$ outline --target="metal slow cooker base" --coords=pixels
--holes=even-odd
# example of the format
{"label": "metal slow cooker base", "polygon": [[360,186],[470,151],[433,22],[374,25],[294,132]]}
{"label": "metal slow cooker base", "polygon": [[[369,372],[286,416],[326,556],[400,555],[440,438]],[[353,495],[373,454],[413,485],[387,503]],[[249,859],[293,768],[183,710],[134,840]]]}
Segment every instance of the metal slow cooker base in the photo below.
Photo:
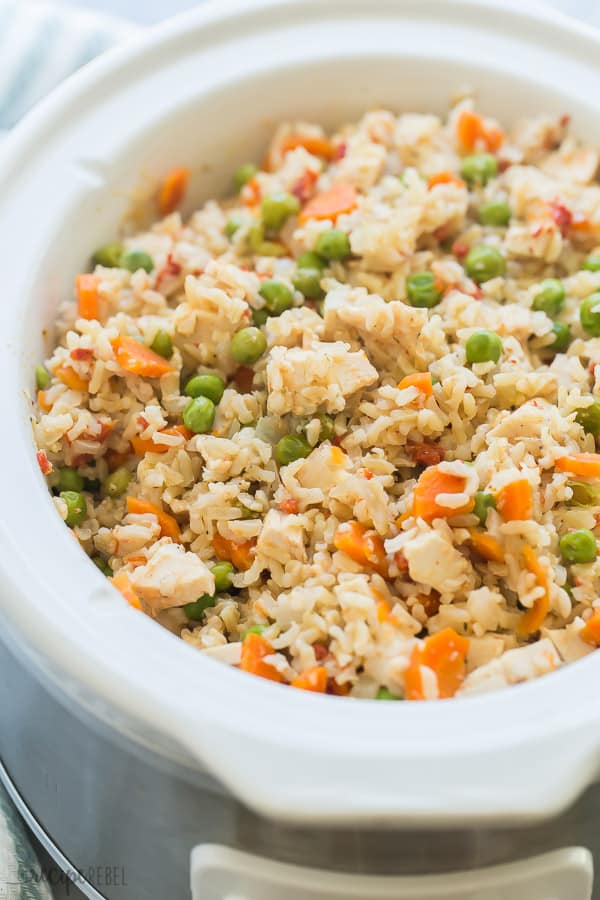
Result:
{"label": "metal slow cooker base", "polygon": [[[302,866],[352,873],[410,875],[467,870],[514,861],[568,846],[586,846],[600,865],[600,785],[593,785],[570,811],[554,821],[525,828],[414,832],[393,830],[373,831],[352,828],[320,830],[286,825],[259,817],[235,801],[222,787],[203,773],[194,773],[124,739],[91,718],[87,721],[67,710],[1,642],[0,647],[0,708],[2,712],[0,755],[12,786],[42,829],[70,866],[86,874],[100,895],[116,900],[177,900],[190,897],[190,850],[198,844],[220,844],[263,857]],[[102,883],[107,871],[122,870],[121,883],[110,887]],[[253,777],[252,759],[248,759],[248,779]],[[600,886],[592,895],[600,900]]]}

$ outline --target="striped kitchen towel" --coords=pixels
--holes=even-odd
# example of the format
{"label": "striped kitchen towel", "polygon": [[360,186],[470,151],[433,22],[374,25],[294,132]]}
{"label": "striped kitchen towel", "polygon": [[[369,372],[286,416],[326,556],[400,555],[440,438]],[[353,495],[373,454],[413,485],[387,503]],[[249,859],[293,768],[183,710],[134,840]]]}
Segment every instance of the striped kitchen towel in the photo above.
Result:
{"label": "striped kitchen towel", "polygon": [[68,75],[112,45],[138,31],[136,26],[121,20],[93,12],[43,0],[0,0],[0,134],[11,127],[43,96]]}

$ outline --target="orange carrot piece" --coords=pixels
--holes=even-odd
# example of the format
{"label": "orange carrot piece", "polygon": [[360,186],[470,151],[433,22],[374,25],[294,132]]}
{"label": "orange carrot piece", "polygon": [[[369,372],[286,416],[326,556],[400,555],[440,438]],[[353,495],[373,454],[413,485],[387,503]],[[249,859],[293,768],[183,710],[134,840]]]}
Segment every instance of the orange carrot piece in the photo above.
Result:
{"label": "orange carrot piece", "polygon": [[173,212],[179,205],[183,199],[187,186],[189,178],[189,170],[184,167],[177,167],[168,172],[159,190],[158,197],[158,206],[160,214],[164,216]]}
{"label": "orange carrot piece", "polygon": [[487,533],[475,531],[477,530],[470,530],[470,542],[477,553],[485,559],[490,561],[503,562],[505,558],[504,552],[500,544],[496,538]]}
{"label": "orange carrot piece", "polygon": [[292,680],[291,685],[293,687],[309,691],[324,693],[327,687],[328,676],[327,669],[322,666],[316,665],[305,670],[303,673]]}
{"label": "orange carrot piece", "polygon": [[448,184],[454,184],[462,187],[466,187],[464,180],[455,174],[449,171],[441,171],[430,176],[427,182],[429,191],[437,185]]}
{"label": "orange carrot piece", "polygon": [[423,394],[428,397],[432,395],[433,391],[432,378],[429,372],[422,373],[420,372],[416,372],[403,377],[396,387],[401,390],[410,387],[415,387]]}
{"label": "orange carrot piece", "polygon": [[61,365],[54,371],[54,375],[71,389],[77,391],[88,391],[88,382],[77,374],[74,369],[67,365]]}
{"label": "orange carrot piece", "polygon": [[44,412],[48,412],[51,408],[51,404],[49,404],[46,398],[46,394],[44,390],[39,390],[37,394],[37,402],[40,409]]}
{"label": "orange carrot piece", "polygon": [[254,556],[253,551],[256,544],[256,539],[254,538],[244,542],[238,543],[228,540],[219,534],[215,534],[212,541],[215,552],[219,559],[229,561],[239,570],[246,570],[250,568],[254,560]]}
{"label": "orange carrot piece", "polygon": [[591,478],[600,478],[600,454],[596,453],[576,453],[568,456],[558,458],[555,463],[556,469],[563,472],[567,472],[574,475]]}
{"label": "orange carrot piece", "polygon": [[517,628],[519,635],[525,636],[538,630],[544,622],[550,606],[549,585],[546,571],[540,563],[534,550],[526,544],[523,548],[523,555],[526,567],[535,577],[537,582],[544,590],[543,596],[537,599],[532,607],[522,615]]}
{"label": "orange carrot piece", "polygon": [[592,615],[587,621],[582,629],[579,633],[579,637],[586,642],[595,646],[600,646],[600,609],[595,609],[592,614]]}
{"label": "orange carrot piece", "polygon": [[439,697],[444,699],[454,696],[464,680],[465,674],[465,661],[470,641],[449,627],[426,638],[422,646],[417,645],[413,649],[404,677],[406,700],[424,700],[424,694],[420,666],[426,666],[436,673]]}
{"label": "orange carrot piece", "polygon": [[321,157],[327,160],[333,159],[335,152],[334,148],[330,140],[324,137],[312,135],[291,134],[284,138],[281,144],[281,153],[284,154],[299,147],[303,147],[310,154]]}
{"label": "orange carrot piece", "polygon": [[251,178],[244,186],[241,192],[241,199],[244,205],[252,207],[258,205],[261,200],[261,188],[257,178]]}
{"label": "orange carrot piece", "polygon": [[116,575],[109,579],[114,587],[118,590],[130,606],[141,611],[142,608],[140,600],[136,594],[129,577],[126,573],[117,573]]}
{"label": "orange carrot piece", "polygon": [[431,523],[435,518],[445,518],[470,512],[473,507],[473,500],[471,499],[461,507],[453,509],[438,504],[436,498],[438,494],[447,494],[460,493],[464,490],[465,478],[441,471],[438,466],[429,466],[421,475],[414,490],[413,501],[413,514]]}
{"label": "orange carrot piece", "polygon": [[475,148],[478,139],[481,137],[483,124],[480,116],[470,110],[465,109],[460,114],[456,123],[456,133],[457,139],[460,149],[464,152],[472,152]]}
{"label": "orange carrot piece", "polygon": [[383,541],[377,533],[355,520],[340,523],[334,537],[334,544],[337,550],[343,552],[359,564],[377,572],[383,576],[387,575],[388,569]]}
{"label": "orange carrot piece", "polygon": [[[147,439],[141,438],[138,434],[131,439],[131,444],[136,455],[143,456],[149,452],[160,453],[164,453],[173,448],[173,445],[165,443],[155,442],[149,438]],[[177,425],[159,430],[159,434],[170,435],[181,435],[187,442],[192,436],[192,432],[183,425]]]}
{"label": "orange carrot piece", "polygon": [[161,537],[169,537],[175,542],[181,543],[181,533],[176,519],[171,515],[167,513],[151,502],[138,497],[128,496],[126,499],[128,513],[137,514],[145,514],[150,513],[155,515],[161,528]]}
{"label": "orange carrot piece", "polygon": [[519,479],[505,485],[498,493],[496,500],[498,510],[505,521],[525,520],[531,518],[533,510],[533,500],[531,486],[527,479]]}
{"label": "orange carrot piece", "polygon": [[299,216],[299,222],[304,222],[311,218],[319,220],[330,219],[336,220],[338,216],[351,212],[357,206],[358,194],[352,185],[344,183],[336,183],[326,190],[318,194],[305,205]]}
{"label": "orange carrot piece", "polygon": [[493,126],[484,126],[483,137],[486,144],[487,148],[491,153],[495,153],[503,143],[505,138],[504,132],[499,127]]}
{"label": "orange carrot piece", "polygon": [[249,633],[245,638],[242,644],[241,653],[240,670],[277,682],[282,682],[283,678],[277,669],[264,661],[264,657],[274,653],[273,649],[269,642],[260,635],[253,633]]}
{"label": "orange carrot piece", "polygon": [[115,354],[116,359],[120,367],[131,374],[152,378],[158,378],[174,369],[165,359],[141,342],[129,337],[121,336],[111,341],[111,345]]}
{"label": "orange carrot piece", "polygon": [[88,320],[99,319],[99,302],[96,277],[91,274],[78,274],[75,281],[79,316]]}
{"label": "orange carrot piece", "polygon": [[344,465],[347,460],[347,456],[341,448],[333,444],[330,449],[330,460],[332,464],[336,466],[340,466]]}

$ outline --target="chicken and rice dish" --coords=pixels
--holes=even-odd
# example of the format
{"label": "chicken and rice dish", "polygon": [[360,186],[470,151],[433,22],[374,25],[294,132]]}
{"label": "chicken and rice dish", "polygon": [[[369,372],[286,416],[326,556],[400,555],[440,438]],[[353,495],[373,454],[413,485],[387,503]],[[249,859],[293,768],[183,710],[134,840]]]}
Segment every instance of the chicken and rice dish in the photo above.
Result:
{"label": "chicken and rice dish", "polygon": [[465,696],[537,678],[590,653],[600,644],[600,453],[600,195],[598,151],[570,136],[568,116],[544,116],[516,123],[510,130],[475,110],[468,97],[453,107],[445,121],[433,115],[373,111],[331,136],[307,122],[279,126],[261,165],[245,164],[235,174],[235,195],[224,201],[211,200],[184,222],[179,212],[189,173],[181,167],[167,173],[156,199],[160,217],[150,229],[96,249],[91,270],[76,276],[74,296],[60,307],[53,354],[36,369],[37,392],[33,424],[38,459],[60,515],[83,549],[127,601],[215,660],[295,688],[370,699],[415,700]]}

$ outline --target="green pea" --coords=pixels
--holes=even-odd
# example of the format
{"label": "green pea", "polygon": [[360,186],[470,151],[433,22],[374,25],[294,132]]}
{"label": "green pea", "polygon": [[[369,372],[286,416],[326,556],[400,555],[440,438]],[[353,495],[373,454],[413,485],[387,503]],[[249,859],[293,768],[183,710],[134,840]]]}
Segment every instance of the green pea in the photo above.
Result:
{"label": "green pea", "polygon": [[509,205],[503,201],[490,201],[481,204],[479,208],[479,219],[482,224],[487,226],[502,227],[507,226],[511,218],[511,210]]}
{"label": "green pea", "polygon": [[274,279],[270,279],[263,282],[258,293],[264,298],[266,308],[271,315],[277,316],[292,306],[293,302],[293,295],[291,290],[284,282]]}
{"label": "green pea", "polygon": [[308,251],[301,254],[296,261],[297,269],[317,269],[321,271],[325,269],[328,263],[318,254],[313,251]]}
{"label": "green pea", "polygon": [[600,400],[594,400],[591,405],[578,409],[575,420],[584,430],[585,432],[590,434],[596,438],[600,437]]}
{"label": "green pea", "polygon": [[252,163],[246,163],[239,167],[236,171],[233,178],[235,188],[239,191],[258,173],[258,167]]}
{"label": "green pea", "polygon": [[274,455],[277,462],[281,467],[302,458],[306,458],[311,452],[312,448],[304,436],[294,433],[286,435],[279,440],[275,446],[274,451]]}
{"label": "green pea", "polygon": [[252,320],[254,325],[259,328],[265,324],[269,317],[269,314],[266,308],[259,309],[252,309]]}
{"label": "green pea", "polygon": [[130,250],[123,253],[120,260],[120,266],[133,273],[141,269],[149,273],[154,269],[154,262],[151,256],[143,250]]}
{"label": "green pea", "polygon": [[265,351],[267,346],[265,335],[257,328],[252,326],[240,330],[232,337],[230,344],[230,351],[231,355],[235,361],[241,364],[252,364],[258,361]]}
{"label": "green pea", "polygon": [[378,700],[394,700],[398,701],[402,699],[402,698],[394,694],[385,687],[381,687],[377,692],[375,699]]}
{"label": "green pea", "polygon": [[51,375],[42,364],[35,367],[35,374],[36,386],[38,390],[44,390],[48,387],[51,382]]}
{"label": "green pea", "polygon": [[583,329],[589,334],[595,337],[600,336],[600,290],[589,295],[582,303],[580,307],[580,322]]}
{"label": "green pea", "polygon": [[571,506],[587,506],[600,505],[600,486],[587,482],[575,480],[571,480],[567,482],[572,491],[572,497],[568,504]]}
{"label": "green pea", "polygon": [[270,257],[283,257],[287,255],[287,250],[282,244],[274,241],[268,241],[264,240],[259,246],[257,252],[258,255]]}
{"label": "green pea", "polygon": [[246,639],[250,634],[256,634],[261,635],[265,631],[267,626],[261,625],[254,625],[246,629],[242,634],[242,641]]}
{"label": "green pea", "polygon": [[68,491],[61,491],[59,495],[61,499],[65,502],[67,509],[67,513],[65,523],[70,527],[74,527],[81,524],[85,521],[87,514],[87,507],[84,495],[80,492],[66,490]]}
{"label": "green pea", "polygon": [[563,558],[567,563],[582,564],[593,562],[596,558],[597,554],[597,547],[596,540],[592,532],[587,529],[580,529],[569,532],[562,536],[559,542],[560,551]]}
{"label": "green pea", "polygon": [[333,417],[325,413],[321,413],[316,416],[319,420],[321,424],[318,441],[320,443],[331,439],[334,435],[334,421]]}
{"label": "green pea", "polygon": [[479,520],[482,526],[485,526],[489,509],[496,509],[496,503],[494,497],[491,493],[481,491],[477,491],[474,496],[474,503],[473,512]]}
{"label": "green pea", "polygon": [[232,577],[235,573],[235,568],[230,562],[224,561],[219,561],[211,566],[210,570],[214,577],[215,581],[215,590],[217,593],[227,591],[231,586]]}
{"label": "green pea", "polygon": [[537,311],[543,311],[551,318],[556,317],[564,305],[565,299],[565,290],[563,284],[560,280],[553,278],[548,278],[541,282],[539,291],[535,294],[532,305],[532,308]]}
{"label": "green pea", "polygon": [[188,618],[195,621],[203,620],[206,610],[216,605],[217,600],[216,596],[205,595],[200,596],[197,601],[183,605],[184,612]]}
{"label": "green pea", "polygon": [[230,239],[239,229],[243,224],[243,220],[238,216],[231,216],[227,221],[224,227],[224,233],[226,237]]}
{"label": "green pea", "polygon": [[280,231],[287,219],[300,211],[300,203],[297,197],[292,194],[282,191],[278,191],[266,195],[262,200],[261,207],[262,222],[268,230],[276,232]]}
{"label": "green pea", "polygon": [[118,467],[104,479],[102,487],[105,495],[112,498],[117,498],[123,495],[126,491],[131,480],[131,472],[125,467]]}
{"label": "green pea", "polygon": [[581,269],[591,271],[593,272],[600,271],[600,256],[591,255],[583,263]]}
{"label": "green pea", "polygon": [[318,238],[316,244],[315,249],[318,254],[329,261],[342,261],[348,258],[351,254],[351,249],[348,235],[343,231],[339,229],[331,229],[321,233]]}
{"label": "green pea", "polygon": [[471,334],[467,340],[465,347],[466,353],[466,359],[469,364],[483,363],[491,361],[497,363],[500,358],[503,347],[502,342],[498,335],[493,332],[485,330],[481,330]]}
{"label": "green pea", "polygon": [[183,421],[185,426],[195,434],[203,434],[211,431],[214,422],[215,414],[215,405],[212,400],[205,396],[199,396],[191,400],[183,412]]}
{"label": "green pea", "polygon": [[569,347],[571,340],[571,331],[569,325],[561,322],[555,322],[552,328],[552,332],[554,335],[554,340],[547,348],[556,353],[564,353]]}
{"label": "green pea", "polygon": [[78,473],[76,469],[69,467],[63,467],[58,470],[58,484],[57,486],[59,491],[81,492],[84,487],[84,478]]}
{"label": "green pea", "polygon": [[91,560],[98,569],[107,577],[111,577],[113,573],[110,566],[106,560],[99,556],[91,557]]}
{"label": "green pea", "polygon": [[97,249],[93,255],[92,260],[94,264],[109,268],[118,267],[121,265],[121,261],[124,251],[123,245],[117,242],[112,242],[104,245]]}
{"label": "green pea", "polygon": [[493,155],[485,153],[480,153],[467,156],[463,159],[461,166],[461,174],[463,178],[469,186],[480,185],[484,185],[492,178],[496,176],[498,169],[497,160]]}
{"label": "green pea", "polygon": [[299,268],[292,277],[292,282],[294,286],[305,298],[316,299],[320,299],[324,296],[324,292],[321,287],[322,270],[315,268]]}
{"label": "green pea", "polygon": [[503,256],[496,248],[486,245],[479,245],[472,248],[468,253],[464,262],[465,269],[469,277],[473,279],[478,285],[497,277],[504,275],[505,271],[505,261]]}
{"label": "green pea", "polygon": [[186,384],[184,391],[185,395],[192,398],[204,397],[208,398],[216,405],[221,401],[225,388],[225,383],[219,375],[207,373],[193,376]]}
{"label": "green pea", "polygon": [[165,359],[170,359],[173,353],[173,345],[171,336],[165,330],[159,330],[156,334],[150,346],[153,351]]}
{"label": "green pea", "polygon": [[437,305],[440,301],[443,293],[437,287],[434,275],[429,272],[420,272],[408,276],[406,280],[406,285],[407,295],[410,303],[413,307],[426,308],[431,308]]}

